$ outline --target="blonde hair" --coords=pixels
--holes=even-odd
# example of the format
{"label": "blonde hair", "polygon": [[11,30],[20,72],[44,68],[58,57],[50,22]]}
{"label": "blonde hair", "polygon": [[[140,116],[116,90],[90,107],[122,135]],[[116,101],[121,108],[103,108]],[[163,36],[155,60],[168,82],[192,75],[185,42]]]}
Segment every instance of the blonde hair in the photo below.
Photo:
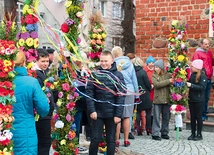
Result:
{"label": "blonde hair", "polygon": [[118,57],[123,56],[123,52],[121,47],[117,46],[115,46],[112,50],[111,52],[112,54],[115,58]]}
{"label": "blonde hair", "polygon": [[135,66],[139,66],[143,67],[143,60],[141,58],[137,57],[135,57],[135,58],[131,60],[134,65]]}
{"label": "blonde hair", "polygon": [[22,66],[26,60],[26,56],[25,56],[24,52],[19,50],[17,54],[16,55],[16,59],[14,60],[15,66]]}

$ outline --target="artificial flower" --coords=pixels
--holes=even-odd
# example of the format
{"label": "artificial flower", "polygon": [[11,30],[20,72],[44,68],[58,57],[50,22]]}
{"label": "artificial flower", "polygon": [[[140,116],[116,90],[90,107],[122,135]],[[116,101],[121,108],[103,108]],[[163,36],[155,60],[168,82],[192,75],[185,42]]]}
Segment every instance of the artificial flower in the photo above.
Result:
{"label": "artificial flower", "polygon": [[105,39],[106,38],[106,34],[104,33],[102,33],[102,37]]}
{"label": "artificial flower", "polygon": [[30,8],[29,5],[24,5],[23,10],[22,8],[22,13],[25,15],[26,14],[28,9]]}
{"label": "artificial flower", "polygon": [[33,44],[34,42],[34,47],[35,49],[39,46],[39,42],[37,37],[36,40],[35,38]]}
{"label": "artificial flower", "polygon": [[98,34],[97,37],[97,39],[101,40],[102,39],[102,35]]}
{"label": "artificial flower", "polygon": [[65,23],[64,22],[61,26],[61,28],[62,32],[67,33],[69,32],[69,28],[67,24]]}
{"label": "artificial flower", "polygon": [[71,120],[71,115],[69,114],[66,115],[66,119],[69,123]]}
{"label": "artificial flower", "polygon": [[28,38],[26,41],[27,46],[29,46],[30,47],[34,45],[34,40],[32,38]]}
{"label": "artificial flower", "polygon": [[93,33],[95,34],[92,34],[92,38],[96,39],[97,38],[97,34]]}
{"label": "artificial flower", "polygon": [[180,74],[185,75],[187,74],[185,70],[183,69],[181,69],[180,72]]}
{"label": "artificial flower", "polygon": [[181,62],[184,61],[185,57],[184,55],[183,55],[179,55],[177,59],[179,59],[177,60]]}
{"label": "artificial flower", "polygon": [[21,30],[23,33],[27,31],[25,27],[26,26],[22,26],[22,30]]}
{"label": "artificial flower", "polygon": [[32,9],[28,9],[27,12],[27,13],[32,15],[33,14],[33,10]]}
{"label": "artificial flower", "polygon": [[76,134],[75,131],[71,130],[70,130],[68,134],[68,139],[71,140],[74,138],[75,138]]}
{"label": "artificial flower", "polygon": [[25,42],[25,40],[23,39],[19,39],[19,44],[20,46],[24,46]]}
{"label": "artificial flower", "polygon": [[78,18],[82,18],[83,15],[82,12],[78,11],[76,14],[76,15]]}
{"label": "artificial flower", "polygon": [[70,7],[72,5],[72,1],[66,1],[65,3],[65,7]]}
{"label": "artificial flower", "polygon": [[64,139],[60,141],[60,145],[65,145],[66,144],[66,140]]}
{"label": "artificial flower", "polygon": [[68,92],[70,89],[70,85],[68,83],[64,83],[63,82],[62,87],[63,90]]}
{"label": "artificial flower", "polygon": [[55,124],[55,127],[58,128],[63,128],[64,127],[64,123],[60,120],[57,120]]}

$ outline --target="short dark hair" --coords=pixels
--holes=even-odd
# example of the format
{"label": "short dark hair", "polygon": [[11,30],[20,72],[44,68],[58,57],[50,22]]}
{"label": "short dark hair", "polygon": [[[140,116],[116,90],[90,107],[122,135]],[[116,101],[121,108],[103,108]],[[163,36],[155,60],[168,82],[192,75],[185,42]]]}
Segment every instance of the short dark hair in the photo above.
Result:
{"label": "short dark hair", "polygon": [[52,48],[47,48],[46,50],[49,54],[53,54],[55,50]]}
{"label": "short dark hair", "polygon": [[41,59],[39,58],[44,58],[49,57],[49,53],[44,49],[42,48],[38,48],[37,50],[36,48],[38,55],[37,60]]}
{"label": "short dark hair", "polygon": [[111,52],[107,50],[106,50],[102,52],[101,51],[101,55],[106,55],[104,56],[110,55],[113,59],[113,56]]}

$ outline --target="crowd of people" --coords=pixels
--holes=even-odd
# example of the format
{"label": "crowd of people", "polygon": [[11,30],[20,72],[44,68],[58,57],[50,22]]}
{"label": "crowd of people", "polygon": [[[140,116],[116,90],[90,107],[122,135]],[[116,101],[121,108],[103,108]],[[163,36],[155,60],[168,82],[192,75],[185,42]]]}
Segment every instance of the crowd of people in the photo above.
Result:
{"label": "crowd of people", "polygon": [[[76,133],[77,138],[80,138],[80,133],[85,133],[81,126],[85,126],[86,132],[86,141],[90,142],[89,151],[89,155],[97,155],[99,143],[102,139],[104,125],[106,133],[107,155],[113,155],[119,146],[121,145],[119,141],[121,131],[124,135],[124,146],[128,147],[130,143],[129,139],[133,139],[132,130],[135,129],[138,136],[145,134],[151,135],[153,140],[169,139],[170,101],[170,86],[175,82],[171,75],[166,70],[166,65],[162,59],[156,59],[150,55],[146,60],[145,65],[141,58],[136,56],[132,53],[128,53],[125,57],[121,47],[116,46],[110,51],[105,51],[100,54],[100,64],[95,70],[90,73],[89,79],[85,86],[79,87],[79,90],[89,97],[82,96],[77,102],[76,107],[77,111],[75,115]],[[26,152],[37,155],[49,155],[51,144],[51,119],[55,104],[57,101],[57,91],[52,93],[48,100],[42,90],[44,84],[44,80],[47,78],[46,73],[51,62],[52,62],[54,49],[37,49],[38,55],[36,66],[37,79],[28,76],[25,66],[26,60],[24,53],[19,50],[15,65],[15,70],[17,73],[14,82],[16,86],[15,92],[16,102],[14,105],[13,115],[15,119],[13,126],[16,130],[12,131],[14,135],[14,154],[26,154]],[[188,140],[203,140],[202,133],[203,120],[207,119],[207,112],[211,83],[211,78],[213,75],[212,67],[214,62],[211,51],[209,51],[209,39],[202,39],[200,44],[193,56],[191,64],[191,75],[190,79],[186,84],[189,89],[189,106],[191,118],[191,134]],[[35,124],[34,118],[34,108],[41,117]],[[83,67],[87,67],[81,62],[76,62],[80,72]],[[99,81],[98,86],[93,84],[90,79],[95,79]],[[133,121],[134,111],[136,109],[136,122]],[[82,53],[84,57],[87,57],[85,53]],[[79,72],[77,76],[83,76]],[[103,90],[107,88],[112,91]],[[106,76],[99,76],[99,73]],[[139,92],[142,88],[143,93]]]}

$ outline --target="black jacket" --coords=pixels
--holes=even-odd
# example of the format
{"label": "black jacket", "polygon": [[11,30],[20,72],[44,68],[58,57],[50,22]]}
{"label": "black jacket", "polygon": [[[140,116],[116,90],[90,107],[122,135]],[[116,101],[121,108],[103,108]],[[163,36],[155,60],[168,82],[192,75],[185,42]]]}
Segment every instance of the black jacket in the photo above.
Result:
{"label": "black jacket", "polygon": [[206,76],[202,71],[199,82],[197,83],[195,82],[196,74],[197,73],[192,73],[189,81],[191,84],[191,86],[189,90],[189,101],[192,102],[204,102],[205,100],[205,91],[207,83],[207,78]]}
{"label": "black jacket", "polygon": [[[54,104],[55,106],[53,94],[51,90],[50,92],[51,96],[49,98],[50,110],[47,116],[42,118],[41,117],[38,119],[51,119],[52,118],[52,114],[54,110]],[[36,70],[37,77],[37,81],[38,80],[41,87],[41,89],[44,85],[44,81],[45,81],[47,77],[46,76],[46,72],[45,72],[41,70]]]}
{"label": "black jacket", "polygon": [[152,88],[151,89],[151,85],[148,77],[146,72],[143,70],[141,66],[134,66],[135,69],[138,82],[138,84],[144,91],[144,95],[143,93],[140,97],[141,103],[137,105],[137,111],[141,111],[147,109],[151,109],[152,107],[152,103],[150,99],[150,92]]}
{"label": "black jacket", "polygon": [[[92,72],[92,76],[89,78],[89,82],[87,84],[86,90],[86,94],[91,98],[86,98],[87,107],[90,114],[94,112],[97,112],[97,116],[100,118],[112,118],[116,116],[117,117],[121,118],[122,116],[124,107],[122,106],[115,106],[111,104],[106,102],[107,101],[108,101],[115,104],[124,104],[124,101],[125,97],[123,96],[116,96],[110,92],[104,89],[109,88],[114,91],[116,91],[117,90],[115,86],[114,82],[118,80],[112,75],[115,75],[123,84],[125,83],[123,77],[122,73],[118,72],[115,63],[112,63],[112,68],[108,70],[104,70],[100,67],[97,72]],[[96,84],[97,86],[94,85],[90,80],[93,80],[96,79],[102,84]],[[94,100],[90,99],[93,98],[97,100],[106,101],[104,102],[95,102]],[[106,77],[110,76],[115,81],[112,81],[108,78]],[[123,92],[122,88],[118,85],[119,90]],[[112,73],[113,74],[107,73],[104,71],[108,71]],[[99,74],[98,72],[104,73],[105,74]]]}

